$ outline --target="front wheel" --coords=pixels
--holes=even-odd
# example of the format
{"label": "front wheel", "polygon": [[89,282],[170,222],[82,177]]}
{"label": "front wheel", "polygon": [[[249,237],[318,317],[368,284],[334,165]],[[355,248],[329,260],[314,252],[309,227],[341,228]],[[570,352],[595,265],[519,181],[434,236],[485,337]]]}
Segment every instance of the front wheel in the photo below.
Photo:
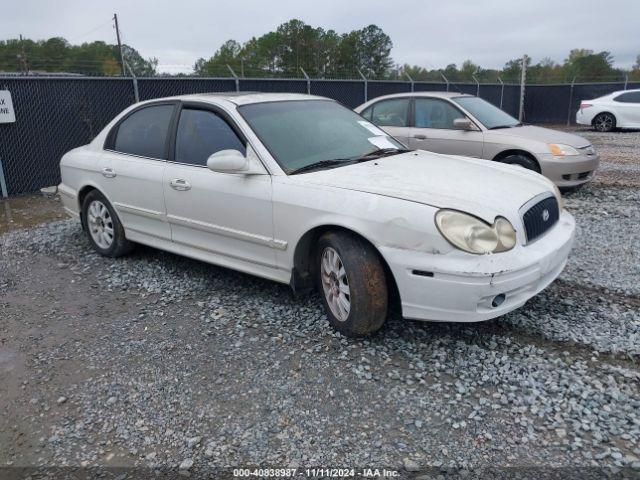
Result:
{"label": "front wheel", "polygon": [[510,155],[501,160],[504,163],[522,167],[526,169],[534,171],[540,173],[539,167],[536,161],[531,158],[521,154],[513,154],[515,155]]}
{"label": "front wheel", "polygon": [[388,306],[388,293],[385,272],[377,252],[367,243],[354,235],[341,232],[330,232],[323,235],[318,241],[316,262],[319,288],[329,321],[334,328],[346,336],[355,337],[373,334],[382,327],[386,319]]}
{"label": "front wheel", "polygon": [[596,116],[593,121],[593,125],[596,130],[600,132],[609,132],[614,130],[616,126],[616,119],[612,114],[604,112],[606,113],[601,113]]}

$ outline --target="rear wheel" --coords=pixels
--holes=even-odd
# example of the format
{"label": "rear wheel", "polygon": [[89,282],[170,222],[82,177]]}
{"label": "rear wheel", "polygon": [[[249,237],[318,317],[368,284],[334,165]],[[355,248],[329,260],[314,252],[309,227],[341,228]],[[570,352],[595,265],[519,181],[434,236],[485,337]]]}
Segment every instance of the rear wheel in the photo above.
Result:
{"label": "rear wheel", "polygon": [[598,131],[603,132],[609,132],[615,129],[616,125],[616,119],[612,114],[605,112],[599,114],[594,118],[593,123],[594,128]]}
{"label": "rear wheel", "polygon": [[118,257],[129,253],[133,248],[134,244],[126,239],[124,230],[115,211],[105,197],[98,190],[93,190],[86,195],[83,202],[82,209],[82,220],[84,228],[90,242],[95,250],[102,255],[110,257]]}
{"label": "rear wheel", "polygon": [[539,167],[536,161],[529,157],[521,154],[514,154],[506,157],[501,160],[504,163],[519,166],[539,173],[540,171]]}
{"label": "rear wheel", "polygon": [[356,236],[341,232],[328,232],[319,239],[316,254],[316,262],[318,273],[318,285],[329,321],[334,328],[344,335],[351,337],[369,335],[380,329],[386,319],[388,306],[388,294],[385,273],[377,252],[367,243]]}

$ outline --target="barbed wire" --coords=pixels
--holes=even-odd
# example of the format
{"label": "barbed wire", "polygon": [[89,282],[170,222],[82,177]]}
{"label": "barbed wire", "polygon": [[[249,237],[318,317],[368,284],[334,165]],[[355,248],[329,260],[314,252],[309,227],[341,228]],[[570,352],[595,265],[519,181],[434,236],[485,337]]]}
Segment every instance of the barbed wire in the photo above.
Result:
{"label": "barbed wire", "polygon": [[[29,74],[45,75],[48,71],[60,74],[95,76],[121,76],[119,57],[107,57],[103,59],[65,58],[56,59],[35,54],[26,57]],[[529,76],[525,84],[534,85],[596,83],[619,83],[640,81],[640,72],[632,71],[602,75],[583,74],[573,77],[566,75]],[[153,64],[147,73],[137,76],[162,77],[202,77],[235,78],[226,65],[209,65],[199,71],[195,70],[195,64],[172,63]],[[301,68],[278,69],[274,70],[234,65],[233,71],[240,78],[264,78],[306,80]],[[323,79],[359,81],[363,80],[359,68],[353,67],[306,72],[310,79]],[[520,77],[498,75],[494,78],[480,76],[477,81],[472,78],[449,78],[449,85],[476,85],[499,84],[501,80],[506,85],[520,84]],[[396,69],[384,75],[375,75],[370,72],[364,73],[367,81],[386,81],[411,82],[410,77],[401,69]],[[0,57],[0,75],[24,72],[24,65],[20,58],[5,58]],[[447,82],[440,76],[441,70],[435,70],[426,78],[413,78],[414,83],[429,83],[446,84]]]}

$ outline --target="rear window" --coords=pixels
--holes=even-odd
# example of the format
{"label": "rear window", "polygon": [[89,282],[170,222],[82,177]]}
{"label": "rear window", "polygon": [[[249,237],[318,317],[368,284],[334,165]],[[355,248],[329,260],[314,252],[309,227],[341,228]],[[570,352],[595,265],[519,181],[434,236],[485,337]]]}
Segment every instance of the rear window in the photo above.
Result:
{"label": "rear window", "polygon": [[626,103],[640,103],[640,92],[628,92],[617,96],[613,99],[617,102]]}
{"label": "rear window", "polygon": [[123,153],[159,159],[166,159],[166,140],[174,108],[174,105],[157,105],[145,107],[132,113],[119,124],[112,147],[115,151]]}

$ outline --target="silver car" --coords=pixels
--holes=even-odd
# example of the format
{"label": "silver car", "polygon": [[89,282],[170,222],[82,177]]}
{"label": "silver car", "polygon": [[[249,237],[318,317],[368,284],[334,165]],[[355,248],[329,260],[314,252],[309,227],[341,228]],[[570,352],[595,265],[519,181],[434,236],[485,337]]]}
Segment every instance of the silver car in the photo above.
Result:
{"label": "silver car", "polygon": [[579,186],[591,180],[599,164],[599,158],[589,141],[579,136],[545,128],[523,124],[503,111],[484,100],[472,95],[449,92],[414,92],[378,97],[357,107],[355,111],[413,149],[420,149],[445,154],[481,158],[520,166],[540,173],[552,180],[558,187],[569,188]]}

